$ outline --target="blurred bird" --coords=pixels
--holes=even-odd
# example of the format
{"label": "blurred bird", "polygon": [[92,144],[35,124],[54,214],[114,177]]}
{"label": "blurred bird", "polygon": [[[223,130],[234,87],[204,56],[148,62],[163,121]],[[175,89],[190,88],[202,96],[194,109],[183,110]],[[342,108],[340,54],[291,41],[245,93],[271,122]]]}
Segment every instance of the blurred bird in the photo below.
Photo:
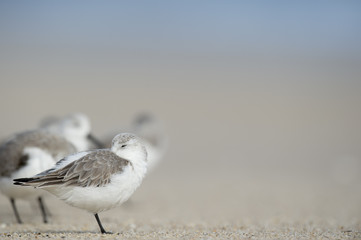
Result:
{"label": "blurred bird", "polygon": [[42,212],[44,224],[48,221],[42,197],[42,192],[31,189],[26,189],[12,185],[12,179],[22,177],[28,177],[33,175],[50,167],[57,161],[63,157],[76,151],[75,147],[64,138],[55,134],[42,130],[35,130],[21,133],[14,136],[5,142],[0,147],[0,191],[9,198],[16,218],[18,223],[22,223],[21,219],[17,210],[15,200],[18,199],[29,199],[37,198]]}
{"label": "blurred bird", "polygon": [[89,118],[84,114],[80,113],[76,113],[67,116],[63,118],[50,117],[43,119],[40,125],[41,128],[46,130],[63,136],[76,147],[77,151],[84,151],[86,150],[104,148],[103,144],[98,140],[91,134],[91,126]]}
{"label": "blurred bird", "polygon": [[57,162],[54,167],[30,178],[26,178],[14,179],[14,185],[31,186],[43,189],[53,194],[72,206],[86,210],[92,213],[95,217],[102,233],[107,233],[103,227],[99,218],[98,213],[120,205],[130,197],[142,181],[147,169],[147,153],[145,148],[138,137],[132,134],[123,133],[114,137],[111,148],[87,151],[74,154],[67,157]]}
{"label": "blurred bird", "polygon": [[[166,152],[168,145],[168,139],[164,131],[164,128],[161,122],[152,115],[148,113],[143,113],[136,116],[131,125],[126,131],[131,132],[135,134],[139,137],[146,148],[148,155],[148,172],[154,170],[156,166],[163,157]],[[111,138],[109,133],[109,135],[105,137],[103,141],[105,146],[110,146],[111,142]]]}
{"label": "blurred bird", "polygon": [[153,170],[162,158],[163,158],[168,146],[168,139],[164,131],[164,129],[160,121],[153,116],[146,113],[144,113],[139,115],[135,118],[133,122],[132,127],[134,129],[134,133],[138,135],[141,138],[142,142],[147,150],[148,156],[148,170],[151,171]]}

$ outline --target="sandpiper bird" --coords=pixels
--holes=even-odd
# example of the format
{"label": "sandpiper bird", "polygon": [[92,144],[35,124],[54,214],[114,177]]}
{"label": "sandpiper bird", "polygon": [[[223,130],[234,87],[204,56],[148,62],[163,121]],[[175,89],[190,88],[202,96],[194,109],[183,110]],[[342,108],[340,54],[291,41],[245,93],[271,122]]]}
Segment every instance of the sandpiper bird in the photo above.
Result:
{"label": "sandpiper bird", "polygon": [[22,223],[21,219],[17,210],[15,202],[16,199],[24,199],[29,200],[37,197],[42,212],[44,224],[48,221],[42,197],[42,192],[32,189],[27,189],[13,185],[12,179],[22,177],[28,177],[32,176],[40,171],[44,171],[53,165],[58,160],[76,151],[75,147],[64,138],[55,134],[53,134],[43,130],[34,130],[21,133],[14,136],[0,146],[0,191],[9,198],[16,218],[18,223]]}
{"label": "sandpiper bird", "polygon": [[145,175],[147,167],[147,152],[139,138],[132,134],[126,133],[122,133],[115,136],[110,149],[101,149],[82,152],[77,153],[64,158],[57,162],[55,166],[30,178],[24,178],[14,179],[14,185],[30,186],[43,189],[53,194],[72,206],[86,210],[92,213],[95,217],[102,233],[107,233],[103,227],[99,218],[98,213],[120,205],[129,198],[140,184]]}
{"label": "sandpiper bird", "polygon": [[85,114],[79,113],[75,113],[67,116],[63,118],[50,117],[43,120],[40,125],[41,128],[46,130],[63,136],[76,147],[77,151],[86,151],[86,150],[103,148],[103,144],[94,137],[91,133],[91,126],[89,118]]}

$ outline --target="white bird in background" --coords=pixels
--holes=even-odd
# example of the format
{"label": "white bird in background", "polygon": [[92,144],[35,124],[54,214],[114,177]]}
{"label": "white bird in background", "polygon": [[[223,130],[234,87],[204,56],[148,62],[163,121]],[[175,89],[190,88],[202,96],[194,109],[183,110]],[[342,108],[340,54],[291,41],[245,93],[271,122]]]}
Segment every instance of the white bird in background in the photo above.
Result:
{"label": "white bird in background", "polygon": [[148,171],[152,171],[164,156],[166,152],[168,145],[168,139],[164,131],[164,129],[160,121],[153,116],[146,113],[144,113],[137,116],[134,120],[132,124],[132,128],[134,129],[134,133],[141,138],[142,142],[147,149],[148,157]]}
{"label": "white bird in background", "polygon": [[67,157],[61,160],[52,168],[29,178],[14,179],[14,185],[31,186],[43,189],[53,194],[72,206],[86,210],[92,213],[95,217],[102,233],[107,233],[103,227],[99,218],[98,213],[120,205],[127,200],[141,183],[147,170],[147,151],[139,138],[132,134],[123,133],[114,137],[111,148],[87,151],[74,154]]}
{"label": "white bird in background", "polygon": [[86,150],[103,148],[104,147],[91,133],[91,126],[89,118],[85,114],[79,113],[74,113],[76,114],[71,114],[63,118],[50,117],[43,119],[40,125],[41,128],[46,130],[63,136],[76,147],[77,151],[84,151]]}
{"label": "white bird in background", "polygon": [[[168,139],[165,133],[163,124],[157,119],[149,113],[143,113],[136,116],[132,122],[130,127],[125,131],[135,133],[139,137],[146,148],[148,155],[148,172],[154,170],[156,166],[164,156],[168,147]],[[110,146],[111,139],[109,134],[103,141],[105,146]]]}
{"label": "white bird in background", "polygon": [[75,147],[64,138],[58,135],[42,130],[35,130],[21,133],[14,136],[5,142],[0,147],[0,191],[9,198],[16,218],[18,223],[22,223],[22,222],[16,207],[15,199],[23,199],[28,200],[37,198],[42,212],[44,224],[48,221],[42,197],[42,192],[32,189],[25,189],[18,186],[14,186],[12,179],[22,177],[28,177],[33,175],[48,168],[61,158],[75,152],[76,151]]}

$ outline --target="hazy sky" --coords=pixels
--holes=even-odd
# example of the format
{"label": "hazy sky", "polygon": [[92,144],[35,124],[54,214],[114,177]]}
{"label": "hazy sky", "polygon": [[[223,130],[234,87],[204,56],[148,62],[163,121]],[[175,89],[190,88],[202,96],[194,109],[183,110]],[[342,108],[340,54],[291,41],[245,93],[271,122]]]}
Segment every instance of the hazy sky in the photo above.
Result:
{"label": "hazy sky", "polygon": [[[337,77],[337,81],[354,82],[358,79],[361,59],[361,1],[303,1],[299,3],[283,1],[186,1],[0,1],[0,82],[5,86],[39,85],[56,84],[62,82],[62,86],[73,84],[75,80],[94,84],[103,82],[116,85],[121,78],[123,83],[133,85],[140,79],[142,83],[152,81],[158,85],[166,83],[176,87],[184,82],[201,85],[205,82],[219,86],[229,83],[261,81],[265,79],[278,82],[281,78],[278,73],[289,71],[284,78],[295,75],[306,74],[313,76],[303,78],[310,82],[321,79],[330,79],[328,75]],[[295,73],[289,65],[299,68]],[[323,77],[312,73],[316,69]],[[272,65],[281,62],[276,68]]]}
{"label": "hazy sky", "polygon": [[355,1],[304,1],[300,2],[274,1],[117,1],[0,1],[0,12],[1,48],[45,48],[107,48],[130,51],[198,52],[232,54],[241,54],[245,51],[301,52],[318,53],[360,54],[361,30],[361,2]]}

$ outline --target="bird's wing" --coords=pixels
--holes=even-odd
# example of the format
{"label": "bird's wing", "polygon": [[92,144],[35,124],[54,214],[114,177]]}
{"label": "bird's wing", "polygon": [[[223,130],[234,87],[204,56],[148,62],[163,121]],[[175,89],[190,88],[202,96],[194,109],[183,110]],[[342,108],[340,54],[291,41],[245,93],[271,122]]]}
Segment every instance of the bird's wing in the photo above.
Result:
{"label": "bird's wing", "polygon": [[67,141],[63,137],[41,130],[31,130],[33,131],[28,131],[15,135],[10,139],[4,143],[0,146],[0,176],[5,176],[10,177],[11,173],[17,170],[26,165],[29,158],[28,154],[23,152],[26,147],[37,148],[49,154],[56,160],[69,154],[75,152],[74,146]]}
{"label": "bird's wing", "polygon": [[59,169],[50,172],[46,175],[34,176],[36,177],[25,179],[15,179],[15,184],[24,185],[28,185],[37,187],[56,186],[56,185],[85,187],[91,186],[96,187],[101,187],[110,183],[112,174],[122,172],[127,166],[131,164],[129,161],[119,157],[109,150],[105,149],[103,150],[98,150],[92,151],[75,161],[71,162],[67,165]]}

